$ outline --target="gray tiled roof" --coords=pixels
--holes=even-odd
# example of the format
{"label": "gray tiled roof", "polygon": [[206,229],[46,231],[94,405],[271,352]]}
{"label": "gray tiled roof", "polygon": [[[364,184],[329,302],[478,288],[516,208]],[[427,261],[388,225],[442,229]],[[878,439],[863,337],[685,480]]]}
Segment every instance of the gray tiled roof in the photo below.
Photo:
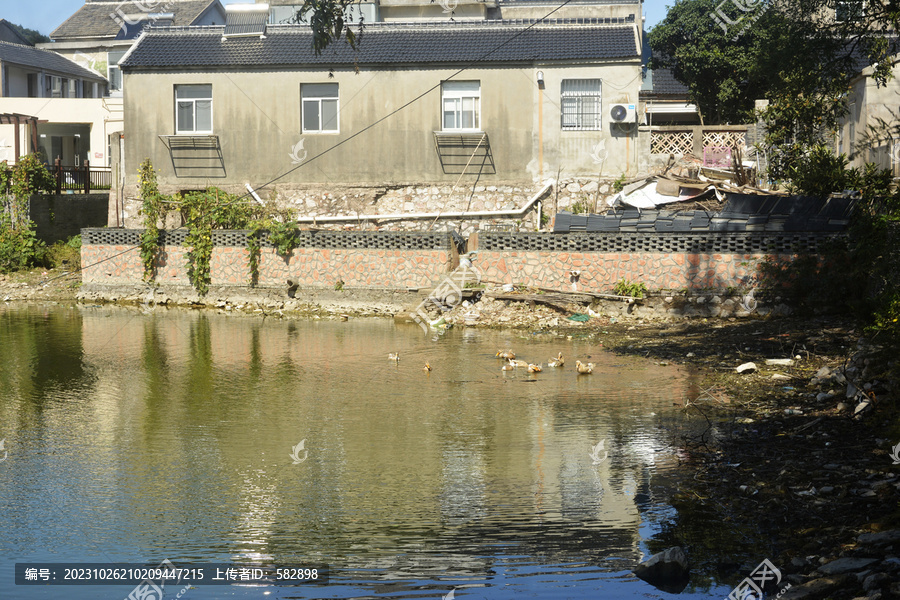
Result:
{"label": "gray tiled roof", "polygon": [[539,60],[639,59],[635,25],[579,25],[567,24],[537,25],[526,31],[528,24],[512,24],[501,22],[483,22],[478,24],[367,26],[359,41],[359,52],[355,52],[342,41],[331,46],[318,56],[313,52],[311,31],[305,26],[269,26],[264,37],[223,39],[221,27],[189,29],[161,29],[148,31],[134,47],[122,65],[126,68],[264,66],[311,64],[327,65],[366,64],[463,63],[476,60],[488,62],[525,62]]}
{"label": "gray tiled roof", "polygon": [[139,15],[147,12],[146,7],[151,6],[156,7],[152,12],[160,12],[173,13],[174,17],[173,25],[191,25],[203,14],[210,5],[214,4],[219,0],[168,0],[164,2],[152,2],[145,0],[137,2],[126,0],[115,2],[88,2],[52,32],[49,36],[56,41],[86,38],[115,38],[119,34],[121,25],[110,15],[116,15],[120,9],[123,15]]}
{"label": "gray tiled roof", "polygon": [[27,66],[94,81],[108,81],[104,77],[54,52],[27,46],[0,41],[0,61],[14,63],[20,65]]}
{"label": "gray tiled roof", "polygon": [[675,78],[671,70],[666,68],[653,69],[652,81],[653,85],[652,93],[659,95],[674,96],[686,96],[689,91],[687,87]]}

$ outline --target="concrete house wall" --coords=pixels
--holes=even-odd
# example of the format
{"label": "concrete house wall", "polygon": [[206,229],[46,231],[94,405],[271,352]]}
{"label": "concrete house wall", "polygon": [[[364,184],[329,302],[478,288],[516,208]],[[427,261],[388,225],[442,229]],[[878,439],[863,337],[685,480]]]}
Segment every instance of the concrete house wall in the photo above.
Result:
{"label": "concrete house wall", "polygon": [[[256,72],[212,73],[143,73],[128,74],[125,101],[125,131],[152,133],[126,136],[126,170],[130,178],[143,158],[149,158],[159,171],[159,182],[189,188],[212,181],[218,184],[269,181],[294,167],[291,151],[301,141],[309,159],[354,135],[423,93],[423,98],[318,159],[308,168],[300,168],[279,180],[283,183],[310,183],[349,182],[376,185],[411,182],[454,182],[460,174],[443,173],[432,132],[441,131],[441,82],[454,75],[458,69],[409,67],[401,69],[370,69],[329,71],[305,69]],[[481,130],[487,133],[497,173],[481,175],[485,182],[530,181],[556,172],[561,165],[570,173],[596,176],[600,167],[591,159],[592,150],[602,139],[610,156],[602,168],[609,173],[634,173],[636,150],[630,130],[605,122],[601,131],[562,131],[559,112],[561,81],[568,78],[601,78],[606,81],[628,81],[640,77],[639,63],[580,66],[505,66],[471,69],[453,79],[481,82]],[[211,83],[213,92],[213,133],[219,137],[224,167],[215,160],[208,168],[182,168],[157,135],[175,135],[175,85]],[[338,83],[340,108],[338,134],[301,132],[301,85],[307,83]],[[611,89],[603,94],[603,105],[636,101],[636,88],[631,92]],[[546,88],[541,91],[536,83],[537,72],[542,70]],[[543,169],[537,164],[543,143]]]}

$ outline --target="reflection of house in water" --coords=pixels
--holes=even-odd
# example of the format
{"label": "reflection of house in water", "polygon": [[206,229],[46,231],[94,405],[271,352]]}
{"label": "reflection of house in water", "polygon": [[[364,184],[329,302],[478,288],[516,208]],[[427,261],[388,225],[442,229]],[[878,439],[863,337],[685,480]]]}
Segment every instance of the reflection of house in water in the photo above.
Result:
{"label": "reflection of house in water", "polygon": [[[275,322],[192,313],[138,316],[126,310],[85,310],[83,340],[85,363],[97,376],[96,389],[83,394],[112,412],[120,441],[134,448],[165,448],[165,467],[131,464],[148,488],[170,489],[158,498],[162,526],[198,519],[196,498],[171,492],[171,482],[157,481],[181,470],[198,498],[214,494],[224,505],[215,516],[204,516],[207,527],[228,527],[224,551],[238,559],[310,552],[325,562],[338,556],[343,567],[373,570],[371,578],[389,580],[434,574],[483,576],[497,569],[499,556],[525,556],[560,563],[575,559],[603,567],[605,560],[638,561],[642,514],[651,506],[650,485],[658,453],[669,444],[649,413],[671,407],[671,394],[681,395],[679,371],[654,365],[611,365],[577,381],[571,370],[543,373],[537,384],[524,385],[524,374],[503,375],[485,342],[434,345],[427,350],[435,371],[424,375],[416,358],[388,364],[386,353],[397,350],[397,330],[384,322]],[[609,459],[596,466],[589,456],[592,445],[606,438]],[[294,466],[289,451],[304,438],[309,459]]]}

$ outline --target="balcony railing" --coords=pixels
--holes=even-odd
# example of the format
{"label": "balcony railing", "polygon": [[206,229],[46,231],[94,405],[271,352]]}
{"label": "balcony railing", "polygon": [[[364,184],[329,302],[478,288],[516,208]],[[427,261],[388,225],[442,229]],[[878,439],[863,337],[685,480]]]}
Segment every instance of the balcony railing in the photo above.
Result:
{"label": "balcony railing", "polygon": [[111,186],[111,167],[91,167],[88,160],[79,166],[62,166],[59,158],[49,170],[55,178],[57,195],[64,193],[83,193],[87,194],[99,190],[109,190]]}

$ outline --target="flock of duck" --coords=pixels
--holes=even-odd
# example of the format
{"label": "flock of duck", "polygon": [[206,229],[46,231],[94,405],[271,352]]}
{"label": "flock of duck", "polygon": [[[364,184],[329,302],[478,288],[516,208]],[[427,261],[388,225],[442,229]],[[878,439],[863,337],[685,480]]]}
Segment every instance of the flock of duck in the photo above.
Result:
{"label": "flock of duck", "polygon": [[[538,364],[530,363],[524,360],[517,359],[515,353],[511,350],[501,350],[496,353],[496,357],[507,361],[501,368],[502,371],[508,371],[520,368],[524,368],[530,373],[535,373],[542,372],[543,368],[543,363]],[[580,375],[585,374],[592,374],[595,363],[586,363],[576,360],[575,367],[576,373]],[[547,363],[549,367],[562,368],[565,362],[561,352],[559,352],[557,357],[548,359]],[[388,359],[399,363],[401,355],[397,352],[388,354]],[[426,361],[423,371],[429,372],[433,369],[430,364]]]}
{"label": "flock of duck", "polygon": [[[526,368],[530,373],[542,372],[542,364],[533,364],[521,359],[517,359],[515,353],[511,350],[501,350],[496,353],[496,356],[507,361],[501,368],[504,371],[520,368]],[[594,363],[582,363],[576,359],[575,369],[578,374],[592,374],[594,366]],[[547,360],[548,367],[562,368],[566,364],[561,352],[555,357]]]}

